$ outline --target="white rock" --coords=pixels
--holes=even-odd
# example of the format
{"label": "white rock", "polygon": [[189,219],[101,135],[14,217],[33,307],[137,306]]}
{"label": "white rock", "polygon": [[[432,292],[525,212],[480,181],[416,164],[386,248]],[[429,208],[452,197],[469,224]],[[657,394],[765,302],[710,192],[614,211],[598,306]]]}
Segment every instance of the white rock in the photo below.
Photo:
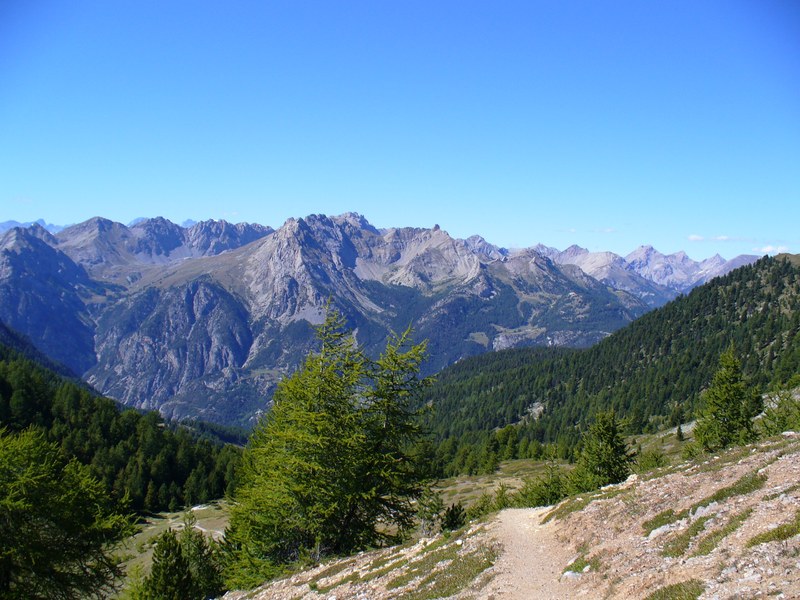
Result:
{"label": "white rock", "polygon": [[651,531],[649,535],[648,534],[648,539],[653,539],[667,532],[672,530],[675,524],[666,524]]}

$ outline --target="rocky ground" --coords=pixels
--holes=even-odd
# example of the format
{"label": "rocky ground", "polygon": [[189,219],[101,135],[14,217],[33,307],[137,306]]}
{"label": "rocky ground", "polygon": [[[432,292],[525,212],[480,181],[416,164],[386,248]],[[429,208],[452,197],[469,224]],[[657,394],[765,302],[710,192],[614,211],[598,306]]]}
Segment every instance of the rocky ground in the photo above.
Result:
{"label": "rocky ground", "polygon": [[703,599],[800,598],[800,467],[800,436],[787,433],[779,438],[661,470],[591,494],[567,499],[556,507],[505,510],[448,537],[437,537],[327,563],[248,592],[230,592],[225,599],[371,599],[404,598],[546,599],[597,598],[642,599],[698,597]]}

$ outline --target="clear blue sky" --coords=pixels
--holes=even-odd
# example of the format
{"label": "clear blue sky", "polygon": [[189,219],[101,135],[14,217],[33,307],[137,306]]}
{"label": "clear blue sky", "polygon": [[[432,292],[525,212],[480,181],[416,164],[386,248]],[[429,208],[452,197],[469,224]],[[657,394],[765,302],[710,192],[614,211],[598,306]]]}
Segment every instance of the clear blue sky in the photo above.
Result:
{"label": "clear blue sky", "polygon": [[98,215],[125,223],[142,216],[259,222],[277,227],[288,217],[357,211],[378,227],[439,225],[458,238],[478,233],[494,243],[512,248],[542,243],[563,248],[573,243],[625,254],[646,242],[667,253],[685,249],[693,258],[781,250],[800,252],[800,2],[792,0],[555,1],[243,1],[1,0],[0,5],[0,220],[74,223]]}

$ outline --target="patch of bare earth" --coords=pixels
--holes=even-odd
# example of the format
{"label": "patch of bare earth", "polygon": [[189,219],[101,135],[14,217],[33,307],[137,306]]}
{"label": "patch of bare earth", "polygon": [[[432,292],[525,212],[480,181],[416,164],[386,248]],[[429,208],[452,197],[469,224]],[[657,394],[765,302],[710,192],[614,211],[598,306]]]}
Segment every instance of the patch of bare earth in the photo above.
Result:
{"label": "patch of bare earth", "polygon": [[512,509],[499,512],[487,525],[476,524],[449,538],[422,540],[413,545],[386,549],[330,563],[248,592],[229,593],[228,599],[348,598],[379,599],[397,598],[522,599],[643,599],[666,586],[692,581],[704,588],[700,598],[722,600],[745,598],[800,598],[800,535],[773,535],[774,541],[752,544],[756,536],[795,521],[800,512],[800,439],[788,436],[667,470],[652,479],[632,477],[626,483],[565,501],[554,508]]}
{"label": "patch of bare earth", "polygon": [[[673,473],[645,481],[633,478],[624,484],[605,489],[586,506],[538,528],[528,521],[541,515],[537,510],[501,513],[503,535],[499,536],[507,551],[525,547],[512,539],[528,528],[541,546],[543,578],[550,580],[544,585],[518,569],[498,574],[492,584],[497,587],[496,598],[643,598],[668,585],[697,580],[705,589],[700,598],[724,600],[746,598],[800,598],[800,536],[748,546],[748,542],[757,535],[793,521],[800,508],[800,444],[794,440],[735,450],[697,465],[685,465]],[[496,565],[525,565],[525,569],[537,569],[535,560],[507,558],[505,551]],[[577,556],[578,569],[561,574]],[[557,508],[563,512],[574,499]],[[527,553],[538,552],[528,545]]]}
{"label": "patch of bare earth", "polygon": [[502,511],[492,523],[490,533],[503,549],[491,571],[493,576],[484,589],[476,591],[477,598],[488,600],[499,598],[514,600],[529,600],[533,598],[545,598],[555,600],[566,600],[575,597],[574,585],[569,578],[562,578],[562,571],[574,555],[568,544],[562,543],[558,535],[558,524],[553,521],[541,523],[549,509],[545,508],[530,509],[509,509]]}

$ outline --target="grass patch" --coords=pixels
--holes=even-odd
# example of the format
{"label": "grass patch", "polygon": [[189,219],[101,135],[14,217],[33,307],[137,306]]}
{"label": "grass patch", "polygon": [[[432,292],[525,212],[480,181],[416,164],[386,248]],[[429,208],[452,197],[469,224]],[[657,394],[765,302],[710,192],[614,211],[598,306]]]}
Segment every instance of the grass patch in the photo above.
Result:
{"label": "grass patch", "polygon": [[704,556],[709,554],[716,548],[720,541],[738,529],[749,517],[754,510],[750,508],[731,518],[725,526],[718,530],[710,533],[699,540],[695,551],[691,556]]}
{"label": "grass patch", "polygon": [[644,600],[696,600],[703,592],[705,588],[702,582],[695,579],[683,582],[669,585],[660,588],[647,596]]}
{"label": "grass patch", "polygon": [[335,562],[324,569],[308,582],[309,587],[313,590],[322,593],[329,591],[342,583],[340,580],[326,586],[319,586],[319,582],[327,578],[333,577],[356,563],[355,559],[350,559],[348,560],[342,560]]}
{"label": "grass patch", "polygon": [[661,527],[674,523],[687,517],[689,513],[688,508],[676,514],[673,509],[668,509],[659,513],[654,517],[646,521],[642,524],[645,534],[643,535],[648,536],[653,531]]}
{"label": "grass patch", "polygon": [[714,502],[719,502],[735,496],[748,494],[758,490],[764,486],[767,480],[767,475],[755,472],[744,475],[744,476],[729,486],[721,488],[714,493],[693,506],[690,510],[692,512],[698,508],[709,505]]}
{"label": "grass patch", "polygon": [[396,551],[385,552],[383,556],[373,559],[365,570],[369,572],[381,569],[389,565],[393,565],[407,560],[408,559],[395,549],[392,549]]}
{"label": "grass patch", "polygon": [[688,548],[693,538],[699,534],[705,528],[705,523],[711,519],[711,516],[704,516],[693,521],[686,530],[667,542],[662,550],[662,556],[676,558],[682,556]]}
{"label": "grass patch", "polygon": [[356,583],[361,581],[360,574],[356,571],[344,578],[336,581],[326,586],[318,586],[318,579],[308,584],[310,589],[319,593],[324,594],[340,586],[350,583]]}
{"label": "grass patch", "polygon": [[800,534],[800,510],[795,513],[794,521],[779,526],[768,531],[763,532],[755,536],[748,541],[746,545],[749,548],[757,545],[774,541],[783,541]]}
{"label": "grass patch", "polygon": [[791,493],[800,489],[800,484],[795,484],[779,492],[767,495],[762,500],[767,501],[773,500],[778,498],[782,495]]}
{"label": "grass patch", "polygon": [[331,577],[339,573],[355,563],[354,558],[349,560],[345,560],[337,561],[324,569],[316,575],[313,581],[316,582],[326,578]]}
{"label": "grass patch", "polygon": [[415,579],[422,576],[430,574],[439,562],[456,559],[458,546],[454,543],[452,546],[441,548],[436,551],[426,554],[420,559],[409,563],[406,572],[393,579],[387,583],[387,589],[397,589],[405,586]]}
{"label": "grass patch", "polygon": [[601,562],[598,555],[596,555],[587,558],[585,555],[581,555],[566,567],[564,569],[561,574],[571,572],[578,573],[582,573],[587,566],[589,566],[591,571],[598,572],[601,566]]}
{"label": "grass patch", "polygon": [[383,567],[372,568],[365,574],[361,577],[361,581],[367,582],[381,577],[397,569],[408,562],[405,558],[402,558],[393,562],[386,563]]}
{"label": "grass patch", "polygon": [[640,481],[648,481],[682,471],[684,466],[677,464],[672,464],[643,473],[639,474]]}
{"label": "grass patch", "polygon": [[543,524],[548,522],[554,519],[559,520],[572,513],[583,509],[592,501],[593,497],[590,495],[581,495],[566,499],[550,511],[545,516],[542,521]]}
{"label": "grass patch", "polygon": [[454,541],[457,538],[444,534],[442,534],[439,538],[427,545],[421,550],[420,554],[426,554],[434,551],[445,546],[450,542]]}
{"label": "grass patch", "polygon": [[547,513],[543,519],[542,524],[546,523],[553,519],[560,520],[572,513],[581,510],[587,506],[593,501],[610,499],[620,495],[631,490],[624,488],[618,488],[603,492],[596,491],[586,494],[582,494],[568,498],[563,501],[557,506]]}
{"label": "grass patch", "polygon": [[421,583],[417,590],[406,595],[404,597],[410,600],[432,600],[438,598],[449,597],[460,592],[468,586],[482,573],[493,565],[497,557],[496,551],[483,545],[477,551],[466,554],[456,556],[444,571],[429,574]]}
{"label": "grass patch", "polygon": [[718,472],[726,466],[732,463],[737,462],[743,458],[751,454],[751,448],[747,446],[742,446],[728,451],[720,455],[721,456],[711,458],[707,463],[700,466],[699,472]]}

